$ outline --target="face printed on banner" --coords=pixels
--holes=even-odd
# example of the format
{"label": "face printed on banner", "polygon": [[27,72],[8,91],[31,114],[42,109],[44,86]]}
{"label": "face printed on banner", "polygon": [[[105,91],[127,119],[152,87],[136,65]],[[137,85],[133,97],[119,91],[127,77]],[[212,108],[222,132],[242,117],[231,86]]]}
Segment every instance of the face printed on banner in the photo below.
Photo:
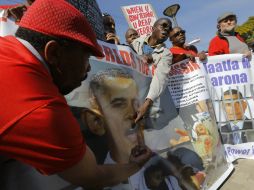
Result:
{"label": "face printed on banner", "polygon": [[95,111],[86,109],[82,111],[81,118],[81,119],[87,126],[92,133],[96,135],[101,136],[105,134],[105,124],[103,119],[101,115],[100,115]]}
{"label": "face printed on banner", "polygon": [[134,123],[135,114],[136,114],[138,106],[138,91],[136,83],[134,79],[130,77],[127,77],[117,73],[114,73],[110,76],[102,74],[97,74],[96,78],[99,80],[96,83],[92,78],[91,82],[93,87],[90,86],[98,104],[100,108],[105,121],[105,127],[107,132],[113,138],[114,144],[119,147],[126,151],[128,155],[130,150],[138,143],[138,134],[132,130]]}
{"label": "face printed on banner", "polygon": [[[230,121],[236,120],[240,120],[244,119],[244,113],[247,107],[247,104],[245,100],[242,100],[242,95],[236,90],[231,90],[232,94],[228,93],[224,93],[224,102],[223,102],[225,109],[227,117],[227,119],[232,120]],[[230,91],[225,91],[228,92]]]}
{"label": "face printed on banner", "polygon": [[164,175],[162,170],[158,168],[157,169],[151,170],[152,169],[145,171],[145,176],[146,184],[149,189],[155,189],[159,188],[160,184],[164,181],[166,176]]}

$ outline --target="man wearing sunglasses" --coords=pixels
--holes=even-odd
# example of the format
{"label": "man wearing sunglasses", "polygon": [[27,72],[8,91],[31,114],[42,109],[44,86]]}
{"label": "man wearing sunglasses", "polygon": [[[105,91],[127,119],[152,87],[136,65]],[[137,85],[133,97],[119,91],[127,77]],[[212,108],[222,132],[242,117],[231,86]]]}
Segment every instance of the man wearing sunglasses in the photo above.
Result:
{"label": "man wearing sunglasses", "polygon": [[189,58],[192,60],[195,60],[195,57],[199,57],[200,60],[203,61],[205,60],[207,56],[206,55],[203,51],[199,53],[198,52],[197,48],[193,45],[191,45],[185,44],[186,39],[185,32],[181,27],[174,27],[169,34],[169,38],[173,46],[173,47],[170,48],[171,53],[172,51],[173,57],[173,63],[175,63],[183,60]]}
{"label": "man wearing sunglasses", "polygon": [[239,53],[244,54],[247,58],[251,59],[251,52],[248,48],[248,46],[240,36],[235,30],[237,22],[237,19],[235,14],[231,12],[226,12],[219,16],[217,20],[217,25],[218,31],[216,36],[210,41],[209,48],[208,52],[210,56],[217,55],[226,54],[230,54]]}
{"label": "man wearing sunglasses", "polygon": [[[155,115],[152,110],[157,113],[159,101],[159,97],[166,87],[167,85],[168,74],[170,70],[170,67],[172,63],[172,55],[170,51],[166,47],[164,43],[168,38],[169,33],[172,29],[172,25],[171,21],[167,18],[159,18],[154,24],[152,28],[152,34],[145,37],[140,37],[134,40],[131,45],[138,55],[142,56],[142,58],[147,64],[152,64],[155,69],[152,80],[150,86],[148,94],[144,102],[140,107],[135,121],[136,122],[143,118],[143,117],[152,105],[154,106],[154,109],[152,108],[150,112],[150,116]],[[156,99],[156,103],[154,102]]]}

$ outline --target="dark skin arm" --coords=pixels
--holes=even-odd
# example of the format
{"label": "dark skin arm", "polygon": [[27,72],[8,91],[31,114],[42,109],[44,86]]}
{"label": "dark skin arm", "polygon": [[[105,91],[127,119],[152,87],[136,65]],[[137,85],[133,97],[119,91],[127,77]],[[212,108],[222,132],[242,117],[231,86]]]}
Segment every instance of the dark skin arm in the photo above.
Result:
{"label": "dark skin arm", "polygon": [[150,158],[152,153],[147,147],[143,146],[138,146],[133,149],[131,154],[129,163],[125,164],[119,164],[97,165],[95,157],[92,151],[87,147],[86,153],[81,161],[75,165],[68,169],[58,174],[59,176],[73,184],[81,186],[85,188],[92,189],[100,189],[107,186],[112,186],[117,184],[125,180],[130,176],[137,172],[145,163]]}
{"label": "dark skin arm", "polygon": [[137,117],[135,119],[135,123],[136,123],[142,119],[143,119],[144,116],[148,111],[150,107],[153,103],[153,101],[151,99],[147,98],[144,103],[140,106],[138,110]]}

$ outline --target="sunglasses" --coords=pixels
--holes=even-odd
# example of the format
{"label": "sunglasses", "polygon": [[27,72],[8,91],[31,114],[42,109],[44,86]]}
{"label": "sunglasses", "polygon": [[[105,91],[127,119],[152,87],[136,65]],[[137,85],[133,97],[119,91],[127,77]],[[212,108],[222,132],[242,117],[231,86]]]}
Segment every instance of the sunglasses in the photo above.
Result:
{"label": "sunglasses", "polygon": [[186,31],[185,30],[181,30],[177,32],[170,37],[176,37],[180,35],[180,34],[184,35]]}

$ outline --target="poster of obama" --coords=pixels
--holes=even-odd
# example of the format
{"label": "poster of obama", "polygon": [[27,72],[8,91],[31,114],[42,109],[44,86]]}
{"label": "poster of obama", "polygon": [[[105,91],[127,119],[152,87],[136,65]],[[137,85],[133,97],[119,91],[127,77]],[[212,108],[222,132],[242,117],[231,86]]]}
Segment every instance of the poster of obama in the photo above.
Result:
{"label": "poster of obama", "polygon": [[[90,57],[91,70],[86,80],[82,82],[82,85],[66,96],[67,102],[72,108],[77,109],[76,115],[80,123],[86,142],[94,152],[99,163],[128,163],[130,154],[133,147],[138,144],[146,144],[153,152],[152,158],[136,173],[121,183],[115,186],[106,188],[106,189],[116,190],[120,189],[137,190],[157,189],[164,190],[189,190],[210,189],[219,186],[229,174],[228,171],[232,169],[225,160],[224,152],[219,150],[219,144],[208,145],[209,154],[206,152],[203,137],[199,137],[199,132],[203,134],[202,125],[209,131],[206,137],[214,139],[219,139],[217,133],[212,134],[213,123],[211,121],[210,115],[198,110],[204,107],[208,109],[207,103],[207,99],[190,104],[198,108],[188,113],[196,116],[192,123],[194,129],[188,131],[189,127],[183,117],[179,116],[179,109],[176,107],[168,89],[163,92],[159,98],[158,104],[151,106],[151,108],[141,121],[135,123],[138,109],[145,100],[147,95],[152,78],[152,73],[149,69],[149,65],[145,64],[139,56],[130,48],[126,46],[110,44],[99,41],[105,56],[104,58]],[[195,141],[201,141],[200,145],[195,146]],[[179,140],[178,138],[189,139],[184,141]],[[217,150],[215,155],[211,149]],[[179,133],[184,134],[179,138]]]}
{"label": "poster of obama", "polygon": [[222,141],[225,147],[226,154],[229,161],[233,161],[239,158],[245,158],[254,159],[254,153],[253,149],[254,145],[254,133],[253,112],[254,107],[253,97],[254,93],[253,84],[254,80],[253,60],[244,57],[240,54],[231,54],[229,55],[213,56],[208,59],[208,62],[205,66],[207,72],[210,85],[210,94],[212,98],[216,115],[216,118],[221,136]]}

